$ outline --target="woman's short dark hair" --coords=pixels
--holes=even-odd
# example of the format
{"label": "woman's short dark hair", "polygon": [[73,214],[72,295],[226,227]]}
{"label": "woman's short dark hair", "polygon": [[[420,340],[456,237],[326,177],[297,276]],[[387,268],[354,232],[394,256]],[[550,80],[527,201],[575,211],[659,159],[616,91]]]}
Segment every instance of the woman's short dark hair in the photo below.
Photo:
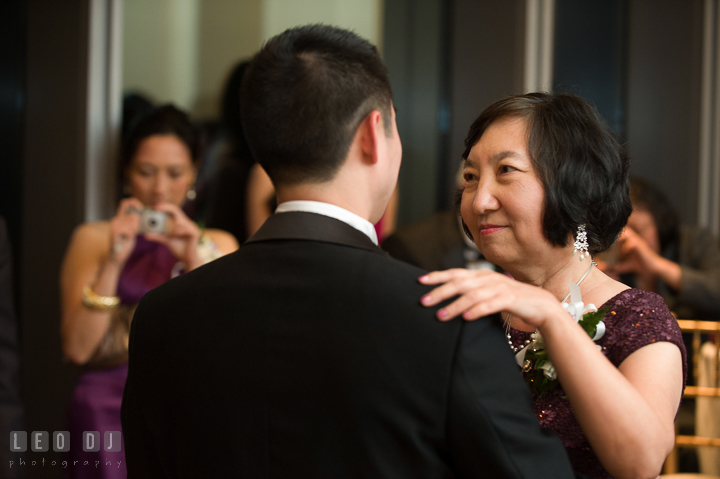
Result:
{"label": "woman's short dark hair", "polygon": [[574,236],[579,225],[585,224],[590,253],[595,254],[606,250],[612,245],[626,224],[632,209],[629,194],[629,159],[626,151],[592,105],[574,94],[530,93],[503,99],[489,106],[473,123],[466,138],[463,158],[467,159],[470,151],[491,124],[501,119],[510,117],[523,118],[526,123],[529,155],[535,170],[544,188],[544,211],[542,221],[544,234],[551,243],[563,247],[567,246],[569,232]]}
{"label": "woman's short dark hair", "polygon": [[352,32],[334,27],[319,24],[294,28],[272,38],[253,59],[242,83],[241,100],[241,114],[247,140],[254,158],[260,163],[275,184],[295,184],[305,182],[322,182],[332,179],[345,158],[360,123],[373,110],[380,111],[386,129],[385,134],[391,136],[392,95],[386,68],[376,49],[371,43]]}
{"label": "woman's short dark hair", "polygon": [[664,252],[668,246],[679,240],[679,219],[675,210],[669,200],[660,190],[650,183],[640,178],[632,178],[630,181],[630,196],[634,208],[646,210],[653,218],[657,229],[661,252]]}
{"label": "woman's short dark hair", "polygon": [[124,140],[121,151],[120,172],[125,173],[143,140],[154,135],[174,135],[188,147],[193,165],[197,167],[201,156],[202,136],[201,131],[195,124],[191,122],[187,114],[172,105],[168,104],[153,109],[138,120]]}

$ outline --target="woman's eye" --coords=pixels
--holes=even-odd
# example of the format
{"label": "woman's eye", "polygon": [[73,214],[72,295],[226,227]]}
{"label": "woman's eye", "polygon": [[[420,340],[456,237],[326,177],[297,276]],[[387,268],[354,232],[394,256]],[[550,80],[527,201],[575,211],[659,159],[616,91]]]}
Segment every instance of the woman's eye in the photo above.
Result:
{"label": "woman's eye", "polygon": [[463,179],[467,182],[468,182],[472,181],[476,179],[476,177],[474,174],[470,173],[464,173],[463,175]]}
{"label": "woman's eye", "polygon": [[139,173],[142,177],[150,177],[154,174],[150,171],[146,170],[140,170]]}
{"label": "woman's eye", "polygon": [[509,165],[501,165],[499,169],[500,171],[500,173],[509,173],[513,171],[517,171],[515,170],[517,169]]}

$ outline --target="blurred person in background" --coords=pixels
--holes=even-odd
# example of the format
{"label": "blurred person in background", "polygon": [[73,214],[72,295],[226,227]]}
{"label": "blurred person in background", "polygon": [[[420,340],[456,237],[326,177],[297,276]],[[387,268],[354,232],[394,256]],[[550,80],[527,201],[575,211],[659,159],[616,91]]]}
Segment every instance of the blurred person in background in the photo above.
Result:
{"label": "blurred person in background", "polygon": [[709,230],[695,226],[680,224],[678,216],[666,196],[657,188],[645,180],[634,178],[631,182],[630,192],[633,209],[626,228],[618,239],[616,247],[605,259],[603,266],[607,272],[628,285],[660,294],[677,317],[687,319],[720,320],[720,245],[717,238]]}
{"label": "blurred person in background", "polygon": [[200,132],[183,112],[169,104],[153,110],[138,121],[124,142],[121,159],[128,197],[120,201],[116,215],[109,220],[83,224],[76,227],[65,255],[60,277],[62,315],[61,332],[63,350],[66,360],[83,367],[69,407],[70,452],[75,460],[105,463],[106,456],[114,465],[121,460],[121,467],[75,467],[67,469],[70,477],[95,478],[126,477],[124,452],[83,453],[80,441],[84,431],[120,431],[120,404],[127,375],[128,339],[130,324],[136,304],[147,291],[182,273],[192,270],[207,262],[237,249],[237,242],[233,236],[221,230],[202,230],[181,210],[193,190],[201,144]]}
{"label": "blurred person in background", "polygon": [[124,141],[127,136],[132,130],[138,120],[153,110],[153,102],[145,95],[139,92],[128,92],[123,97],[123,104],[121,130],[121,139]]}
{"label": "blurred person in background", "polygon": [[[222,99],[219,138],[212,143],[208,157],[213,166],[208,165],[208,180],[203,192],[199,193],[201,197],[207,196],[207,204],[203,215],[206,227],[217,228],[230,232],[242,243],[249,237],[247,226],[248,222],[248,195],[251,172],[256,164],[246,140],[240,114],[240,89],[245,72],[249,64],[249,60],[243,60],[234,67],[226,83]],[[274,190],[269,197],[274,201]]]}

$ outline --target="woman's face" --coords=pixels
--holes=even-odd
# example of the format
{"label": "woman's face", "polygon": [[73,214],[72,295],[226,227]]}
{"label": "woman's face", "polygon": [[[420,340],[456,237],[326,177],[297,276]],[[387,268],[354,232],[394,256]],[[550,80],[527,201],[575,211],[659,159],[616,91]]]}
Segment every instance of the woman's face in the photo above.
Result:
{"label": "woman's face", "polygon": [[194,183],[195,179],[195,169],[193,165],[190,152],[186,145],[176,136],[171,134],[149,136],[141,142],[129,167],[128,178],[132,195],[137,198],[146,206],[151,207],[160,203],[170,203],[180,206],[185,202],[187,192]]}
{"label": "woman's face", "polygon": [[636,232],[640,237],[644,239],[653,251],[660,254],[660,244],[659,235],[656,223],[651,213],[644,208],[633,205],[633,211],[628,220],[627,226]]}
{"label": "woman's face", "polygon": [[551,245],[543,235],[542,218],[544,207],[544,189],[532,165],[529,154],[525,119],[512,117],[498,119],[487,128],[480,139],[472,148],[468,156],[463,174],[464,179],[461,206],[461,214],[480,249],[488,260],[510,271],[521,269],[523,265],[537,262]]}

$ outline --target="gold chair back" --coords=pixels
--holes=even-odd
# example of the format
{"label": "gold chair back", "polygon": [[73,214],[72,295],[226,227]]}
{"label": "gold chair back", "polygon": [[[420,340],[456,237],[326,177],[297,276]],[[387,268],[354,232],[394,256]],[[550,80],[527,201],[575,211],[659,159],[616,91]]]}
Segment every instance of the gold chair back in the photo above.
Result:
{"label": "gold chair back", "polygon": [[[689,320],[677,320],[683,333],[692,335],[692,347],[688,353],[692,358],[692,386],[686,386],[683,398],[694,398],[696,403],[694,415],[695,435],[686,435],[676,434],[676,446],[666,460],[662,477],[667,477],[666,474],[675,474],[678,470],[678,447],[691,447],[698,448],[698,455],[701,471],[705,474],[713,474],[709,477],[720,477],[720,448],[720,433],[720,322]],[[702,344],[702,336],[710,334],[713,339],[711,343]],[[676,432],[678,429],[678,421],[676,421]],[[694,477],[708,477],[695,475]]]}

